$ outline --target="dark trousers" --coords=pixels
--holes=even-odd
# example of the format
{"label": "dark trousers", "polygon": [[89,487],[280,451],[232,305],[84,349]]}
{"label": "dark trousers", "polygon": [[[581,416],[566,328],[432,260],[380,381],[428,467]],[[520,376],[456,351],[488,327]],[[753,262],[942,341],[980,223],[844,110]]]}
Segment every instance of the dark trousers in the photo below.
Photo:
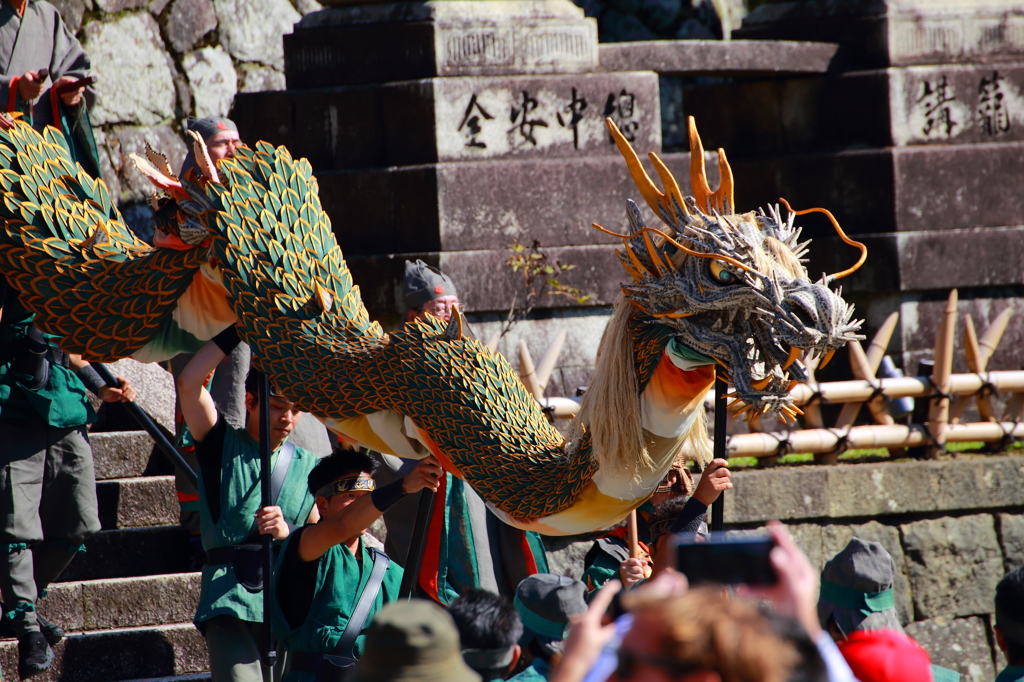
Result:
{"label": "dark trousers", "polygon": [[40,592],[59,576],[86,540],[100,529],[97,505],[93,460],[85,426],[62,429],[52,428],[40,420],[0,419],[0,561],[7,562],[0,570],[0,595],[7,611],[16,611],[13,622],[16,635],[38,629],[34,606]]}

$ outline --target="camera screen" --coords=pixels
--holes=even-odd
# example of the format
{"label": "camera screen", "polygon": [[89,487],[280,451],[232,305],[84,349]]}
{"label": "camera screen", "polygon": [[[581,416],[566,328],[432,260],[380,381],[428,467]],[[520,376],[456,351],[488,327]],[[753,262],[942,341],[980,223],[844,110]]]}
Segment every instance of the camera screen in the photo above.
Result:
{"label": "camera screen", "polygon": [[686,576],[691,585],[707,582],[727,584],[769,585],[778,581],[775,572],[769,561],[769,554],[775,542],[769,537],[752,539],[728,539],[712,537],[708,542],[692,542],[680,541],[676,547],[676,568]]}

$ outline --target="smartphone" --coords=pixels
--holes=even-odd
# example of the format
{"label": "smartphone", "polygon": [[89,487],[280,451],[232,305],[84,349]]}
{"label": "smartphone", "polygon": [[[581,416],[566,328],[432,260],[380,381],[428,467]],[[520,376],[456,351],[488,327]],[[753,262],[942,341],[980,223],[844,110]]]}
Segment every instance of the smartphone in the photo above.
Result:
{"label": "smartphone", "polygon": [[679,538],[674,548],[677,570],[685,575],[691,585],[703,583],[762,585],[771,585],[777,583],[777,577],[769,559],[769,553],[775,545],[773,539],[767,535],[718,536],[713,533],[707,541],[695,541]]}
{"label": "smartphone", "polygon": [[94,84],[96,81],[95,77],[91,76],[72,82],[62,84],[56,88],[58,95],[83,87],[87,87]]}

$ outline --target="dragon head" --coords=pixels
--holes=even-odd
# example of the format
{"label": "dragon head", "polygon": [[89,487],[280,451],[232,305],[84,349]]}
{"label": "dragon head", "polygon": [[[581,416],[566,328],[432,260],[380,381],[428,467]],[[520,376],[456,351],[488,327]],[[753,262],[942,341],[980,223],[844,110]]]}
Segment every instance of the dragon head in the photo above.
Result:
{"label": "dragon head", "polygon": [[[734,389],[732,396],[757,413],[776,412],[791,418],[795,413],[789,391],[794,382],[808,379],[800,359],[813,352],[825,364],[835,350],[852,340],[865,338],[856,334],[863,321],[853,320],[853,308],[829,284],[857,270],[866,258],[866,246],[848,238],[828,210],[793,211],[783,199],[788,215],[783,219],[777,206],[755,212],[736,214],[733,207],[733,177],[723,150],[718,150],[721,184],[713,193],[706,179],[703,148],[692,116],[689,120],[692,196],[685,196],[663,162],[653,152],[649,156],[666,190],[660,192],[645,171],[636,153],[610,120],[608,126],[644,199],[669,229],[665,230],[647,227],[636,204],[628,201],[629,235],[617,235],[595,224],[598,229],[622,237],[625,249],[618,254],[632,282],[621,287],[642,321],[669,326],[676,341],[695,355],[717,363]],[[844,242],[862,249],[859,261],[848,270],[811,282],[802,258],[810,241],[800,242],[801,228],[793,226],[795,217],[812,211],[826,213]]]}

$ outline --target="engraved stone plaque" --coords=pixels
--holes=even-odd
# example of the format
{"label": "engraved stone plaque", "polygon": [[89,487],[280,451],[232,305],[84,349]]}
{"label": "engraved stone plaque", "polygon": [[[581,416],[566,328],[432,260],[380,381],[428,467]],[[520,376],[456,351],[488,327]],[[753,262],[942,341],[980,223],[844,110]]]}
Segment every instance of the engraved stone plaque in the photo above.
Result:
{"label": "engraved stone plaque", "polygon": [[661,143],[660,108],[656,75],[648,72],[609,74],[585,74],[522,78],[462,78],[436,79],[434,94],[438,160],[486,159],[499,157],[600,155],[617,153],[604,122],[610,116],[630,140],[641,150],[659,150]]}

